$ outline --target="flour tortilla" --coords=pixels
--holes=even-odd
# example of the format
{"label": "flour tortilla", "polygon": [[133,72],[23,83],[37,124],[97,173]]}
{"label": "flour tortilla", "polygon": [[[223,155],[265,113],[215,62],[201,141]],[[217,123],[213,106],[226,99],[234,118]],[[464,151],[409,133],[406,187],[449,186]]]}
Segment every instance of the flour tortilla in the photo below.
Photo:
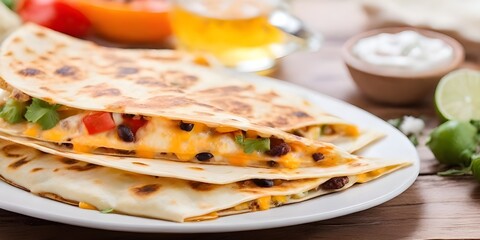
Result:
{"label": "flour tortilla", "polygon": [[400,168],[410,165],[411,161],[406,160],[384,159],[371,159],[359,158],[342,164],[332,165],[326,165],[314,167],[293,169],[240,167],[224,165],[211,165],[192,163],[187,163],[171,161],[160,159],[155,160],[142,158],[87,154],[69,152],[55,144],[8,135],[0,134],[0,139],[6,140],[34,148],[47,153],[77,160],[97,165],[114,168],[126,171],[147,175],[182,179],[214,184],[226,184],[255,178],[293,180],[311,178],[328,178],[349,175],[357,175],[376,170],[386,168],[394,170]]}
{"label": "flour tortilla", "polygon": [[[2,140],[0,144],[0,178],[9,183],[38,195],[71,204],[85,203],[99,210],[112,210],[117,213],[168,220],[177,222],[206,220],[222,216],[252,211],[261,206],[257,200],[264,197],[272,204],[270,207],[302,201],[335,191],[344,190],[353,185],[362,176],[348,175],[348,183],[341,188],[334,190],[326,190],[322,185],[330,178],[318,178],[289,181],[284,181],[270,188],[258,187],[250,181],[246,181],[222,185],[217,185],[171,178],[162,178],[137,174],[77,161],[59,156],[46,154],[32,148]],[[288,196],[282,203],[270,201],[269,196]],[[377,174],[368,177],[372,179],[383,174]]]}
{"label": "flour tortilla", "polygon": [[[289,144],[304,146],[315,150],[322,149],[326,158],[334,159],[355,158],[342,149],[328,143],[299,137],[282,131],[319,123],[316,113],[305,112],[299,98],[275,91],[263,85],[243,84],[207,68],[185,62],[182,54],[174,51],[116,49],[100,47],[88,42],[72,38],[32,24],[27,24],[8,37],[0,50],[0,75],[10,87],[19,90],[27,95],[73,108],[90,111],[102,111],[132,114],[205,124],[210,128],[229,127],[246,131],[254,131],[263,137],[272,137],[282,139]],[[309,153],[301,156],[293,156],[300,162],[299,167],[315,166]],[[251,159],[247,166],[264,167],[268,157],[262,154],[260,163]],[[354,148],[345,147],[351,151],[355,150],[370,142],[372,138],[358,138],[363,141]],[[219,155],[212,164],[231,164]],[[118,144],[112,147],[102,140],[103,145],[96,145],[93,147],[118,149]],[[188,152],[189,159],[196,160],[192,157],[199,152]],[[59,70],[68,68],[67,74],[58,74]],[[120,150],[135,150],[134,145],[129,148]],[[164,151],[155,151],[155,157]]]}

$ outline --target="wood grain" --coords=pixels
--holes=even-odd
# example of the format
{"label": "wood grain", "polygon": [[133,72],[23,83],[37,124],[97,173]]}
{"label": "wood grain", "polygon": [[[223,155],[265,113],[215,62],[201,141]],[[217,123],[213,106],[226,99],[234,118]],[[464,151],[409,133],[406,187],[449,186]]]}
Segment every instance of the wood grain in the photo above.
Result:
{"label": "wood grain", "polygon": [[[417,149],[421,160],[421,174],[411,188],[393,200],[365,211],[334,219],[291,227],[257,231],[211,234],[144,234],[107,231],[71,226],[28,217],[6,211],[0,209],[0,239],[170,239],[306,239],[383,239],[480,238],[480,185],[469,177],[446,178],[437,176],[435,173],[445,168],[438,164],[431,152],[423,144],[428,134],[438,123],[434,110],[431,96],[427,96],[424,102],[415,106],[399,107],[387,106],[371,102],[364,98],[357,90],[344,66],[340,56],[340,50],[343,43],[347,38],[361,31],[367,20],[356,4],[352,1],[324,0],[296,0],[293,5],[294,12],[311,26],[324,34],[325,38],[324,47],[317,53],[297,53],[282,59],[276,78],[292,82],[348,102],[366,110],[384,119],[396,118],[405,115],[422,116],[428,125],[424,135],[420,140],[421,144]],[[468,63],[474,66],[479,65]]]}

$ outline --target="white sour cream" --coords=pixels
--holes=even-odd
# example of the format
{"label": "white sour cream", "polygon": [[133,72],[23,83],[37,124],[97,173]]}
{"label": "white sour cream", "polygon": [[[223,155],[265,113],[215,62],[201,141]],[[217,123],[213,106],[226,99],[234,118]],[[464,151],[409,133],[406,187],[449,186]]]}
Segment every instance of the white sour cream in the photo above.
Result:
{"label": "white sour cream", "polygon": [[361,60],[369,64],[397,69],[402,69],[412,71],[423,71],[439,67],[450,62],[453,58],[453,48],[448,44],[442,40],[433,38],[429,38],[414,31],[404,31],[394,34],[384,33],[361,39],[354,46],[352,51],[355,56]]}

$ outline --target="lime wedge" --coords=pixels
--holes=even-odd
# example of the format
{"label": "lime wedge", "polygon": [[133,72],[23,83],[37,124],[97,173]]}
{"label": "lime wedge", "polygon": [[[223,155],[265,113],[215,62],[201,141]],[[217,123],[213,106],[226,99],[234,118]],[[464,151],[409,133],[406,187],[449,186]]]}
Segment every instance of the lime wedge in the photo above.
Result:
{"label": "lime wedge", "polygon": [[448,74],[442,78],[436,88],[435,95],[435,103],[437,111],[442,120],[454,120],[467,121],[473,119],[480,120],[480,72],[465,69],[461,69]]}

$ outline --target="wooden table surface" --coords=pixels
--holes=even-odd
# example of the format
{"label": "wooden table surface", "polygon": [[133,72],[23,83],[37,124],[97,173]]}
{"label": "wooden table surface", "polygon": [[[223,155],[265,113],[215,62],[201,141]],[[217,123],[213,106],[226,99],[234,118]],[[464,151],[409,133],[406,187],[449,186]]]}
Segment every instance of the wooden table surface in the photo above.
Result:
{"label": "wooden table surface", "polygon": [[[144,234],[107,231],[77,227],[28,217],[0,209],[0,239],[170,239],[297,239],[312,239],[333,238],[344,239],[348,238],[365,239],[405,238],[412,239],[439,238],[480,238],[480,184],[468,177],[449,178],[437,176],[436,172],[442,169],[428,149],[423,145],[425,138],[417,149],[421,159],[421,172],[416,182],[405,192],[394,199],[381,205],[364,211],[334,219],[296,226],[266,230],[242,232],[210,234]],[[347,38],[362,30],[366,22],[366,18],[358,7],[350,1],[326,0],[296,0],[293,7],[296,14],[314,28],[322,32],[326,39],[322,49],[315,53],[296,53],[283,60],[277,78],[299,84],[345,101],[364,109],[384,119],[396,118],[404,115],[423,116],[427,123],[427,133],[438,124],[431,99],[427,99],[423,104],[407,107],[391,107],[372,103],[362,97],[351,80],[340,58],[340,48]]]}

